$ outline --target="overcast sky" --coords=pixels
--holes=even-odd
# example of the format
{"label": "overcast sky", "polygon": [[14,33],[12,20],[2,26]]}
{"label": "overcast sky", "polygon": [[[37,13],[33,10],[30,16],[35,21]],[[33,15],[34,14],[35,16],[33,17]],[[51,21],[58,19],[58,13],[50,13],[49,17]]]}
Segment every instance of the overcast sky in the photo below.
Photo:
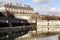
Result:
{"label": "overcast sky", "polygon": [[39,12],[40,14],[51,15],[56,15],[60,16],[60,0],[0,0],[0,3],[4,3],[13,2],[14,4],[18,3],[21,4],[25,4],[29,5],[34,8],[35,12]]}

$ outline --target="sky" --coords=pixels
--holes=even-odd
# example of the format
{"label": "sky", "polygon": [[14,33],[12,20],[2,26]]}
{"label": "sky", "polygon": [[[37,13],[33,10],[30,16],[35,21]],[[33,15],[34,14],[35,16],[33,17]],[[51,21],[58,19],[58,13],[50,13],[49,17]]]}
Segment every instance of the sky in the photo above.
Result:
{"label": "sky", "polygon": [[0,3],[4,3],[13,2],[14,4],[14,6],[17,2],[20,6],[20,4],[24,5],[25,4],[29,5],[33,8],[34,8],[35,13],[36,12],[40,12],[38,13],[46,15],[51,15],[60,16],[60,0],[0,0]]}

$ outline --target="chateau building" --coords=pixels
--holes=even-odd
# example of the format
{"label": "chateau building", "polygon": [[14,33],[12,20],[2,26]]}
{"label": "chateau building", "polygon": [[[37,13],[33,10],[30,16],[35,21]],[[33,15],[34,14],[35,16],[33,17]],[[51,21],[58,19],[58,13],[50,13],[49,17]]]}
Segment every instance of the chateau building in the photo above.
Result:
{"label": "chateau building", "polygon": [[56,16],[54,16],[42,15],[38,13],[34,12],[34,9],[28,5],[24,5],[24,6],[16,4],[17,5],[13,5],[13,3],[9,2],[11,3],[4,4],[0,4],[0,12],[1,16],[0,14],[1,17],[2,15],[6,17],[16,18],[25,19],[26,19],[31,22],[34,21],[39,20],[37,21],[44,20],[60,20],[60,17]]}
{"label": "chateau building", "polygon": [[[2,14],[7,17],[15,18],[19,18],[26,19],[29,21],[33,20],[34,19],[35,21],[36,17],[36,13],[35,13],[33,8],[28,5],[24,5],[24,6],[16,4],[17,5],[13,5],[13,3],[8,3],[6,4],[0,4],[0,14]],[[37,18],[40,19],[42,18],[40,18],[41,16],[40,14],[40,17],[38,13],[37,12],[38,16]]]}
{"label": "chateau building", "polygon": [[4,4],[0,4],[0,12],[3,12],[1,13],[7,17],[11,17],[20,18],[20,15],[32,15],[34,12],[33,8],[32,8],[28,5],[26,5],[22,6],[17,4],[16,6],[11,3],[6,4],[2,5]]}

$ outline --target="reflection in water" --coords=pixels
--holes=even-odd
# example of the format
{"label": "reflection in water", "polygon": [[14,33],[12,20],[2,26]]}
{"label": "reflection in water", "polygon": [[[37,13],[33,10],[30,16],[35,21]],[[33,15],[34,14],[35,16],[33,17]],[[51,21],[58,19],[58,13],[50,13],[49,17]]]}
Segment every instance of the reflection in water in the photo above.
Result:
{"label": "reflection in water", "polygon": [[58,40],[58,35],[50,36],[46,37],[34,38],[27,38],[30,36],[27,34],[21,37],[16,38],[15,40]]}
{"label": "reflection in water", "polygon": [[[26,34],[21,36],[19,35],[19,36],[18,35],[16,37],[14,37],[10,35],[10,36],[7,35],[6,37],[2,38],[2,40],[58,40],[58,37],[59,35],[53,35],[54,36],[50,35],[50,36],[46,36],[46,37],[38,37],[38,38],[36,36],[35,37],[33,37],[30,34]],[[8,39],[3,39],[7,37]],[[0,40],[1,40],[1,39]]]}
{"label": "reflection in water", "polygon": [[36,40],[58,40],[58,35],[56,35],[54,36],[47,37],[43,38],[36,38]]}

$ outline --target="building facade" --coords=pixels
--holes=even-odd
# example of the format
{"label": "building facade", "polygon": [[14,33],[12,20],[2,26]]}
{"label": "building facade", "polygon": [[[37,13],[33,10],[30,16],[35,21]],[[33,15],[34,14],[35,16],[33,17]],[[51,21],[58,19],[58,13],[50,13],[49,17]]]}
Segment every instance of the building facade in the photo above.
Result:
{"label": "building facade", "polygon": [[[32,8],[28,5],[26,5],[22,6],[17,4],[15,7],[12,3],[10,3],[6,4],[2,5],[4,4],[0,4],[0,12],[2,12],[5,16],[11,17],[20,18],[20,15],[32,15],[34,12],[33,8]],[[4,12],[5,13],[3,13],[3,12]]]}

